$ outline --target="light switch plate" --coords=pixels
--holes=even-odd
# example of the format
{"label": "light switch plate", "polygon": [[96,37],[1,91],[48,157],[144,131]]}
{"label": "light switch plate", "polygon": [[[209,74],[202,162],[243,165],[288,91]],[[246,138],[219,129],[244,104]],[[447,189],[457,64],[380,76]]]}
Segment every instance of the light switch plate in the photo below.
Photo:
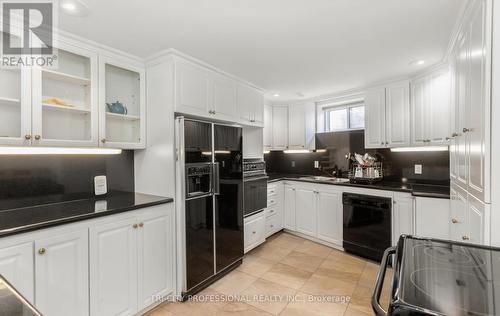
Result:
{"label": "light switch plate", "polygon": [[319,168],[319,161],[314,161],[314,168]]}
{"label": "light switch plate", "polygon": [[291,163],[291,167],[294,168],[295,168],[295,164],[296,166],[295,161],[292,161]]}
{"label": "light switch plate", "polygon": [[422,165],[418,164],[416,164],[415,167],[415,174],[421,175],[422,173]]}
{"label": "light switch plate", "polygon": [[95,196],[104,195],[107,193],[107,180],[106,176],[102,175],[104,176],[97,176],[94,178],[94,182]]}

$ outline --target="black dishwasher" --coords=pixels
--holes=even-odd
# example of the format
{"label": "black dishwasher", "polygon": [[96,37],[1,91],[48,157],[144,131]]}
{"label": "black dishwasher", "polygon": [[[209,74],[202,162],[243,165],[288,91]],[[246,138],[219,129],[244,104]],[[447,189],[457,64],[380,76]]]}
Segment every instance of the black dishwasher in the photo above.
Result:
{"label": "black dishwasher", "polygon": [[380,262],[386,248],[391,247],[392,227],[391,213],[392,211],[392,200],[388,198],[356,194],[344,193],[343,196],[343,247],[347,252]]}

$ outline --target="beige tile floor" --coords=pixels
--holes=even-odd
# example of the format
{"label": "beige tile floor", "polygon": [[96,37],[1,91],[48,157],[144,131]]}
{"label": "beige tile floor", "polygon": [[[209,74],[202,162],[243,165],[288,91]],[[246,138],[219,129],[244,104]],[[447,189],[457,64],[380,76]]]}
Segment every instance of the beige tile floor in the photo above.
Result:
{"label": "beige tile floor", "polygon": [[[204,299],[197,301],[190,301],[183,303],[165,303],[146,315],[148,316],[233,315],[246,316],[260,315],[313,316],[329,315],[360,316],[373,315],[370,302],[376,277],[379,267],[374,263],[286,233],[279,233],[271,238],[264,244],[247,254],[241,266],[199,294]],[[381,305],[387,305],[389,288],[384,288]],[[234,300],[235,296],[241,300]]]}

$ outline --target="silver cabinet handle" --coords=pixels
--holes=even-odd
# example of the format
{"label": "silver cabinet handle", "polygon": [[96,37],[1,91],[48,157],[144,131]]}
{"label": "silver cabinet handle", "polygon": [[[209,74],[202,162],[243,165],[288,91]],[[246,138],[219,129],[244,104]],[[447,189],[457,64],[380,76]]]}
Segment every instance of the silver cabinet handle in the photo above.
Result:
{"label": "silver cabinet handle", "polygon": [[252,231],[252,234],[256,234],[256,231]]}
{"label": "silver cabinet handle", "polygon": [[460,135],[457,133],[452,133],[451,137],[454,138],[454,137],[458,137]]}
{"label": "silver cabinet handle", "polygon": [[35,135],[34,139],[35,137],[35,140],[40,140],[41,138],[41,136],[39,135]]}
{"label": "silver cabinet handle", "polygon": [[25,136],[26,141],[27,140],[31,140],[32,136],[28,134],[26,135]]}
{"label": "silver cabinet handle", "polygon": [[471,131],[470,130],[469,128],[463,128],[463,133],[467,133]]}
{"label": "silver cabinet handle", "polygon": [[458,222],[458,220],[454,218],[451,220],[453,224],[457,224]]}
{"label": "silver cabinet handle", "polygon": [[46,249],[45,248],[41,248],[38,250],[38,254],[40,255],[44,255],[46,253]]}
{"label": "silver cabinet handle", "polygon": [[461,238],[465,241],[470,240],[470,237],[466,236],[464,236]]}

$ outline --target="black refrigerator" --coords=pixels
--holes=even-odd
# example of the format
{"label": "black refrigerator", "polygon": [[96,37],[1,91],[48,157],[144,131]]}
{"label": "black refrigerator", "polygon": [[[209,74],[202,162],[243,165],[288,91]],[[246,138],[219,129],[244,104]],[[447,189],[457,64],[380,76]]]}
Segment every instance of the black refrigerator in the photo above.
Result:
{"label": "black refrigerator", "polygon": [[184,296],[191,295],[203,289],[240,264],[244,254],[243,225],[243,181],[242,128],[185,118],[177,116],[176,123],[177,174],[179,178],[177,195],[180,206],[181,226],[180,246],[183,263],[182,276],[180,280],[183,284],[182,288]]}

